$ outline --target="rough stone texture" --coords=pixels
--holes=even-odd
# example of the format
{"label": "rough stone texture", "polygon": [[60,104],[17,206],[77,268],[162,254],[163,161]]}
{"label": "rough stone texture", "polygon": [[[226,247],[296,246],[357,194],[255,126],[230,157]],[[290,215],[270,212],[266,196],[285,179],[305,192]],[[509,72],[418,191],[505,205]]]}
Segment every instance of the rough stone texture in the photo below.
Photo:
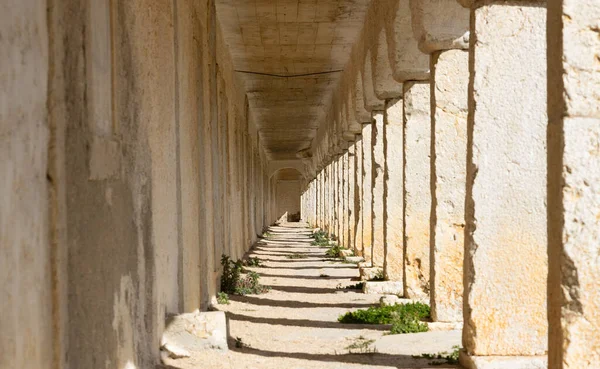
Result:
{"label": "rough stone texture", "polygon": [[403,286],[402,282],[390,281],[365,281],[363,288],[363,293],[368,294],[384,294],[403,295]]}
{"label": "rough stone texture", "polygon": [[53,368],[53,322],[53,299],[51,293],[55,287],[49,277],[51,271],[48,233],[51,226],[48,211],[48,184],[47,171],[49,133],[46,108],[48,85],[48,29],[45,3],[34,1],[9,1],[0,6],[2,12],[0,24],[0,47],[2,51],[0,66],[0,170],[0,306],[0,346],[2,350],[0,357],[0,368]]}
{"label": "rough stone texture", "polygon": [[600,42],[598,24],[600,17],[600,7],[593,1],[552,0],[548,2],[549,132],[548,138],[549,180],[548,206],[549,226],[549,369],[584,368],[589,369],[600,367],[600,290],[598,285],[600,278],[599,246],[600,230],[598,226],[600,218],[600,86]]}
{"label": "rough stone texture", "polygon": [[365,261],[365,260],[363,257],[359,256],[348,256],[344,258],[346,259],[345,260],[351,263],[359,263]]}
{"label": "rough stone texture", "polygon": [[362,211],[364,193],[363,182],[363,142],[362,137],[356,141],[355,172],[354,170],[355,184],[354,211],[355,227],[355,254],[357,255],[364,256],[363,219],[363,209]]}
{"label": "rough stone texture", "polygon": [[405,297],[422,299],[429,296],[430,254],[430,224],[431,202],[430,175],[431,131],[430,98],[430,87],[428,82],[411,82],[404,84],[404,173],[404,238],[405,242],[404,267],[404,273]]}
{"label": "rough stone texture", "polygon": [[402,282],[404,270],[403,266],[404,254],[404,207],[403,202],[404,186],[403,182],[404,174],[404,151],[403,103],[401,99],[387,100],[384,118],[385,126],[385,154],[386,158],[385,167],[386,178],[385,186],[386,198],[385,231],[385,245],[384,272],[386,280],[398,281]]}
{"label": "rough stone texture", "polygon": [[385,295],[380,298],[380,306],[390,306],[395,305],[401,303],[402,300],[397,296],[395,295]]}
{"label": "rough stone texture", "polygon": [[347,188],[348,194],[347,198],[348,204],[347,211],[348,233],[348,238],[347,247],[355,252],[356,250],[356,243],[355,239],[356,235],[355,201],[356,179],[355,170],[356,150],[356,146],[353,142],[349,148],[348,157],[347,182]]}
{"label": "rough stone texture", "polygon": [[460,363],[467,369],[503,369],[507,368],[514,369],[544,369],[548,368],[547,357],[533,356],[529,357],[521,356],[514,357],[508,356],[487,356],[471,357],[465,354],[464,350],[460,352]]}
{"label": "rough stone texture", "polygon": [[429,53],[438,50],[461,48],[466,49],[469,43],[469,10],[462,7],[459,3],[466,0],[420,0],[422,1],[410,2],[415,35],[419,43],[419,48],[424,52]]}
{"label": "rough stone texture", "polygon": [[460,50],[449,50],[433,54],[431,60],[432,79],[431,83],[433,116],[432,121],[433,137],[431,178],[433,195],[433,200],[431,231],[431,270],[430,279],[432,320],[444,322],[461,321],[463,317],[462,311],[465,208],[467,139],[468,89],[468,52]]}
{"label": "rough stone texture", "polygon": [[372,155],[373,157],[372,144],[372,124],[363,125],[362,137],[363,149],[362,171],[363,181],[361,215],[363,227],[362,236],[363,234],[363,254],[362,254],[366,261],[372,262],[372,227],[373,191],[372,193],[373,186]]}
{"label": "rough stone texture", "polygon": [[169,358],[189,357],[191,352],[212,349],[228,351],[227,336],[227,325],[225,313],[217,311],[211,312],[196,312],[173,316],[168,318],[165,324],[165,330],[162,335],[160,341],[161,351],[166,351]]}
{"label": "rough stone texture", "polygon": [[484,5],[473,10],[471,56],[471,90],[469,96],[469,107],[478,107],[469,114],[469,135],[471,139],[468,158],[467,177],[464,320],[463,344],[469,356],[520,356],[543,355],[547,348],[546,290],[547,267],[546,192],[546,114],[545,7],[506,5],[502,2]]}
{"label": "rough stone texture", "polygon": [[360,280],[362,281],[366,281],[373,280],[383,275],[383,268],[379,267],[363,267],[359,266]]}
{"label": "rough stone texture", "polygon": [[341,249],[338,254],[339,257],[343,258],[347,257],[352,256],[354,255],[353,251],[349,249]]}
{"label": "rough stone texture", "polygon": [[372,227],[372,262],[374,266],[383,266],[385,250],[385,204],[387,200],[385,190],[385,167],[386,163],[384,145],[385,138],[384,121],[384,114],[381,110],[373,112],[372,151]]}

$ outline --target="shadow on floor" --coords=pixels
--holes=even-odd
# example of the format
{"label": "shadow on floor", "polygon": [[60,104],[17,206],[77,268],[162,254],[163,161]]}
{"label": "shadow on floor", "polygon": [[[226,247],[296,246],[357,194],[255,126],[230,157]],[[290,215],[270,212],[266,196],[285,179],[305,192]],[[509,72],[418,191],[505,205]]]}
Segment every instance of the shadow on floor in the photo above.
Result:
{"label": "shadow on floor", "polygon": [[326,279],[333,280],[331,279],[348,280],[352,277],[348,276],[329,276],[325,277],[315,276],[309,276],[287,275],[271,274],[261,273],[257,273],[262,277],[282,278],[293,279],[306,279],[310,280],[321,279],[325,280]]}
{"label": "shadow on floor", "polygon": [[286,326],[306,327],[317,328],[344,329],[353,330],[361,330],[365,329],[383,331],[389,331],[392,325],[380,324],[382,325],[362,324],[346,324],[328,321],[320,321],[300,319],[269,318],[249,316],[230,312],[225,312],[228,320],[242,321],[259,324],[279,325]]}
{"label": "shadow on floor", "polygon": [[380,353],[350,354],[346,353],[334,354],[311,354],[299,352],[281,352],[256,349],[251,347],[237,348],[234,343],[229,345],[232,351],[268,357],[281,357],[315,361],[330,362],[336,362],[354,364],[360,364],[372,366],[382,366],[409,369],[419,369],[430,368],[433,366],[443,368],[456,368],[456,366],[446,364],[442,365],[432,365],[430,359],[416,359],[411,356],[405,355],[396,355]]}
{"label": "shadow on floor", "polygon": [[355,301],[351,303],[334,303],[330,304],[324,303],[315,303],[299,301],[276,300],[265,298],[259,298],[246,295],[245,296],[231,295],[230,300],[243,303],[273,307],[296,308],[345,308],[349,309],[356,308],[366,308],[374,306],[378,306],[378,304],[368,303],[370,304],[362,304]]}

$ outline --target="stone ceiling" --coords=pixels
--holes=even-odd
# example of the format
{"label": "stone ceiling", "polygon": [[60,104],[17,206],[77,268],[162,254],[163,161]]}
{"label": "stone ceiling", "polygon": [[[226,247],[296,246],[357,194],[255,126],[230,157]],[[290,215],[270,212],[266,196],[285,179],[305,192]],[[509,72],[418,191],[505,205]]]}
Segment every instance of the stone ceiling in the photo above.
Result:
{"label": "stone ceiling", "polygon": [[309,148],[319,125],[323,123],[332,93],[350,56],[351,49],[362,28],[370,0],[217,0],[217,15],[236,70],[244,80],[252,117],[257,124],[261,141],[271,160],[286,160],[299,158],[298,152]]}

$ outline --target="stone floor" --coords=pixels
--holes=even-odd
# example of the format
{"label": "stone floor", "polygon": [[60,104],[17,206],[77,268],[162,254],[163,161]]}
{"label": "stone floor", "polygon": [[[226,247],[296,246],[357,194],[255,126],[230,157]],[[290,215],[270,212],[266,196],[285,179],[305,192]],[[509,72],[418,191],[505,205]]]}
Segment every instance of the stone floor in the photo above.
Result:
{"label": "stone floor", "polygon": [[[310,245],[310,231],[305,224],[289,223],[283,226],[274,226],[269,230],[270,236],[261,242],[251,251],[249,256],[260,258],[265,266],[261,268],[249,268],[261,274],[261,283],[271,287],[271,291],[263,295],[231,296],[231,305],[218,305],[218,309],[225,311],[228,317],[230,333],[229,352],[207,351],[196,353],[190,358],[174,360],[168,364],[175,368],[351,368],[442,368],[455,367],[450,365],[432,365],[432,360],[412,357],[425,353],[435,353],[452,350],[452,346],[461,344],[460,330],[398,335],[385,335],[390,326],[357,325],[337,323],[339,315],[351,310],[377,305],[381,295],[366,295],[354,290],[347,290],[339,288],[357,283],[359,273],[356,265],[326,259],[324,253],[326,248]],[[359,337],[374,341],[370,346],[376,353],[359,353],[349,354],[346,347],[356,342]],[[294,259],[288,257],[295,253],[303,254],[309,257]],[[237,337],[244,343],[243,347],[235,347]]]}

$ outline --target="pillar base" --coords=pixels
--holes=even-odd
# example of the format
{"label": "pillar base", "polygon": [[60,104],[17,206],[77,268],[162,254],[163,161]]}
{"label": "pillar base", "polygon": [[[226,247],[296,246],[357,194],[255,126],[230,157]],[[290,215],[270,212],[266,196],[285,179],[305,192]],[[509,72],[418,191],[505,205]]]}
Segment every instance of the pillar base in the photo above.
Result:
{"label": "pillar base", "polygon": [[403,283],[396,281],[365,281],[363,287],[363,293],[368,294],[385,294],[396,295],[403,296]]}
{"label": "pillar base", "polygon": [[460,351],[459,362],[465,369],[525,369],[548,369],[547,356],[470,356],[463,350]]}

